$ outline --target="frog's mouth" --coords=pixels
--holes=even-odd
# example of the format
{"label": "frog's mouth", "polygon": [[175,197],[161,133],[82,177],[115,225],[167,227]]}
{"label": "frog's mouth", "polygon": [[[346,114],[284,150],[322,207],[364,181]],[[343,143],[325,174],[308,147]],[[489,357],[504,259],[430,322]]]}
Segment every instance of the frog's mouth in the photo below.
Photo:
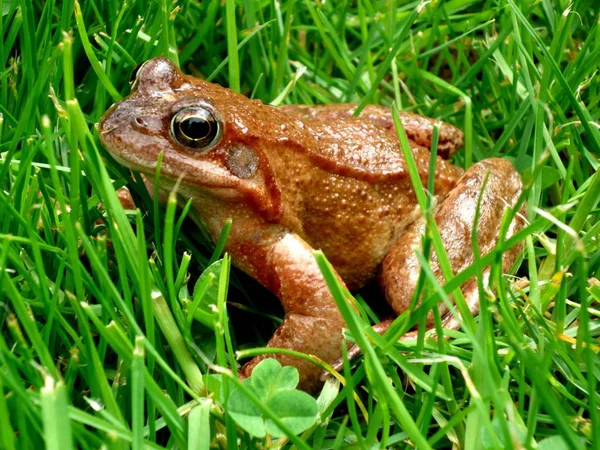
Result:
{"label": "frog's mouth", "polygon": [[130,114],[123,114],[127,108],[119,108],[126,105],[122,102],[111,107],[100,122],[98,129],[100,139],[107,150],[117,162],[133,170],[149,175],[150,179],[154,179],[160,153],[163,153],[161,168],[161,184],[173,186],[177,180],[181,180],[180,185],[194,191],[210,191],[211,195],[231,199],[235,197],[235,192],[239,185],[239,179],[231,175],[229,171],[212,161],[195,158],[181,153],[175,150],[169,140],[160,133],[155,132],[144,132],[138,120]]}
{"label": "frog's mouth", "polygon": [[[199,167],[199,164],[195,164],[193,168],[188,167],[186,171],[178,172],[172,170],[162,162],[160,176],[160,190],[168,194],[177,184],[177,191],[185,197],[190,198],[194,198],[204,194],[208,194],[212,197],[219,198],[223,200],[236,201],[243,199],[243,195],[237,187],[237,183],[231,177],[224,174],[221,176],[214,172],[219,168],[209,163],[204,163],[208,166],[204,169]],[[109,149],[109,151],[115,160],[120,164],[130,169],[146,175],[149,180],[154,180],[156,173],[156,161],[153,161],[151,166],[144,165],[122,157],[115,152]]]}

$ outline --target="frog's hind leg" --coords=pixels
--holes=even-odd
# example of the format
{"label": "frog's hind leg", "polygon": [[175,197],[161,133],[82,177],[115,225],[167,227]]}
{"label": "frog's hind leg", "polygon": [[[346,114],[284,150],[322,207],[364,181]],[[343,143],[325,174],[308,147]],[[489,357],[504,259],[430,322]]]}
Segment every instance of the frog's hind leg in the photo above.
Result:
{"label": "frog's hind leg", "polygon": [[[522,189],[521,179],[511,164],[504,159],[488,159],[476,164],[463,174],[455,187],[442,202],[435,217],[437,225],[454,273],[458,273],[474,262],[471,237],[479,196],[482,195],[478,228],[478,245],[481,256],[491,251],[497,242],[500,223],[506,208],[514,207]],[[409,306],[415,289],[421,267],[415,255],[414,248],[421,248],[422,236],[425,230],[425,222],[422,218],[413,224],[396,242],[383,261],[379,275],[380,282],[388,302],[398,315],[405,311]],[[479,311],[479,294],[477,282],[475,278],[467,281],[461,288],[467,305],[472,314],[477,315]],[[445,305],[440,304],[439,309],[443,316],[442,323],[444,329],[460,329],[460,319],[449,313]],[[503,271],[508,272],[522,251],[522,245],[518,245],[503,253]],[[522,215],[523,207],[508,228],[506,239],[521,229],[525,222]],[[437,258],[433,253],[430,263],[434,274],[441,284],[445,284]],[[381,335],[386,332],[394,320],[385,320],[372,328]],[[348,358],[352,359],[360,354],[360,348],[356,345],[348,350]],[[401,340],[415,339],[418,331],[412,330],[402,336]],[[483,285],[488,286],[490,267],[483,270]],[[339,359],[331,365],[336,370],[343,368],[343,361]],[[433,327],[433,316],[430,312],[427,322],[427,328]],[[485,190],[481,193],[487,175]]]}
{"label": "frog's hind leg", "polygon": [[[505,210],[514,207],[522,190],[522,185],[520,177],[514,168],[508,161],[501,159],[487,159],[471,167],[459,180],[455,187],[442,202],[435,217],[436,222],[453,271],[456,275],[474,262],[474,258],[471,237],[479,199],[481,195],[477,234],[479,251],[482,256],[490,252],[497,243],[500,226]],[[425,220],[421,219],[412,225],[396,242],[383,261],[379,275],[380,281],[388,301],[398,315],[408,308],[415,289],[420,269],[414,250],[421,247],[421,240],[425,227]],[[471,312],[476,315],[479,310],[479,294],[476,279],[470,279],[461,288]],[[522,245],[517,245],[503,254],[503,272],[508,271],[521,253]],[[459,328],[459,321],[447,312],[445,305],[441,304],[439,308],[444,318],[444,326],[448,328]],[[506,239],[524,227],[524,220],[521,214],[517,214],[508,229]],[[433,252],[430,263],[434,274],[441,283],[445,284],[437,256]],[[489,267],[484,270],[484,282],[486,286],[489,274]],[[431,312],[426,323],[429,328],[434,324]]]}
{"label": "frog's hind leg", "polygon": [[[452,125],[435,119],[404,111],[398,111],[399,117],[409,139],[426,148],[431,149],[434,124],[438,124],[440,133],[437,151],[441,157],[447,159],[458,149],[462,147],[464,139],[462,131]],[[326,123],[330,123],[339,119],[346,119],[352,116],[357,105],[352,103],[313,106],[307,105],[285,105],[277,108],[287,114],[303,120],[318,120]],[[396,136],[396,131],[391,108],[378,105],[367,105],[361,112],[359,117],[384,129]]]}

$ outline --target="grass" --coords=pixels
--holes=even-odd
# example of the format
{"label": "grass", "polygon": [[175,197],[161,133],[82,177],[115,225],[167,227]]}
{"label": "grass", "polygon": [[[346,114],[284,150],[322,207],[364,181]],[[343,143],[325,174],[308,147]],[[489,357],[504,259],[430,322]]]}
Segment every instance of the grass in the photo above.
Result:
{"label": "grass", "polygon": [[[600,128],[600,8],[595,0],[437,1],[430,3],[394,0],[286,1],[182,0],[178,2],[107,1],[1,0],[0,44],[0,448],[193,448],[253,448],[258,447],[353,448],[600,448],[600,307],[600,211]],[[362,319],[349,308],[322,254],[315,255],[365,357],[344,367],[340,392],[332,381],[320,396],[320,421],[298,436],[252,438],[223,409],[236,385],[236,354],[257,354],[281,319],[281,312],[265,290],[236,270],[193,223],[190,205],[178,210],[174,194],[165,207],[154,204],[137,180],[105,154],[93,126],[112,102],[127,95],[129,76],[136,64],[162,53],[189,72],[274,104],[351,102],[391,104],[448,121],[465,130],[465,148],[452,158],[461,167],[494,155],[510,159],[522,174],[526,185],[528,227],[442,287],[424,269],[423,306],[400,317],[388,337],[375,336],[365,324],[375,322],[381,295],[370,290],[356,294]],[[450,340],[425,339],[399,344],[394,337],[419,321],[434,305],[490,263],[495,294],[482,297],[482,312],[474,321],[467,313],[462,331],[445,331]],[[501,253],[522,240],[525,249],[515,277],[501,274]],[[141,210],[124,212],[114,192],[128,184]],[[254,397],[263,416],[281,424],[273,409]]]}

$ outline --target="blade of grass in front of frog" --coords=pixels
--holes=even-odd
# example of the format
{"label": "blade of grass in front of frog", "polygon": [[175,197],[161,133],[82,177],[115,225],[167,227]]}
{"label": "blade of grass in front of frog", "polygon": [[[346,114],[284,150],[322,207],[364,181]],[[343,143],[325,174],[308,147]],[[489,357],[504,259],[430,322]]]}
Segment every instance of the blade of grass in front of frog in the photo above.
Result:
{"label": "blade of grass in front of frog", "polygon": [[71,427],[68,410],[68,404],[65,385],[62,381],[56,381],[52,376],[48,375],[45,378],[45,385],[40,392],[40,396],[44,429],[44,435],[47,449],[52,450],[69,450],[73,448],[73,443]]}
{"label": "blade of grass in front of frog", "polygon": [[469,168],[472,164],[473,142],[473,111],[471,98],[468,95],[442,79],[423,70],[419,69],[419,74],[425,79],[440,87],[444,90],[457,96],[463,101],[465,108],[464,135],[464,147],[465,169]]}
{"label": "blade of grass in front of frog", "polygon": [[[400,145],[407,167],[408,172],[415,191],[422,214],[426,215],[428,203],[411,150],[410,144],[398,115],[395,105],[392,109],[393,117],[397,132]],[[434,220],[431,222],[432,242],[444,277],[449,280],[453,277],[452,269],[440,235]],[[453,292],[456,304],[461,314],[462,320],[472,334],[475,327],[475,323],[472,314],[467,306],[463,295],[459,288]]]}
{"label": "blade of grass in front of frog", "polygon": [[[481,213],[483,193],[487,187],[490,174],[488,171],[485,176],[481,189],[478,195],[477,204],[471,232],[471,243],[474,259],[473,264],[476,273],[475,277],[479,296],[479,323],[478,334],[482,352],[473,351],[473,365],[482,369],[473,371],[473,379],[485,397],[490,397],[495,405],[494,410],[506,410],[515,409],[511,399],[503,394],[506,390],[501,376],[497,368],[500,367],[497,355],[498,349],[495,340],[495,332],[492,321],[490,300],[487,295],[487,289],[492,289],[492,277],[488,275],[487,287],[484,283],[484,272],[496,270],[502,270],[502,253],[499,253],[490,266],[484,266],[481,262],[481,255],[478,242],[479,221]],[[503,437],[502,441],[506,442],[512,439],[510,426],[504,414],[494,415],[495,422],[499,424]],[[495,289],[502,289],[504,285],[498,285]],[[487,378],[491,375],[493,377],[492,382]]]}
{"label": "blade of grass in front of frog", "polygon": [[[162,166],[162,162],[164,157],[164,152],[162,151],[158,154],[153,182],[153,193],[152,197],[153,203],[154,236],[154,242],[162,242],[162,226],[160,212],[160,182]],[[161,246],[157,246],[156,251],[160,261],[164,261],[164,248]]]}
{"label": "blade of grass in front of frog", "polygon": [[[232,372],[232,378],[237,379],[238,375],[235,360],[235,355],[231,343],[231,338],[229,328],[229,320],[226,308],[226,304],[228,288],[230,267],[230,258],[228,254],[225,254],[222,261],[219,277],[219,287],[217,295],[217,315],[218,319],[215,325],[216,349],[217,363],[220,367]],[[225,414],[225,419],[227,442],[228,448],[235,448],[237,441],[237,430],[236,425],[233,419],[229,414]],[[231,391],[230,386],[230,377],[223,377],[222,384],[223,395],[222,402],[226,406]],[[229,355],[229,365],[227,359],[227,355]]]}
{"label": "blade of grass in front of frog", "polygon": [[[430,213],[430,197],[426,196],[424,191],[411,153],[408,141],[398,117],[397,110],[393,107],[393,116],[397,127],[402,150],[403,151],[411,179],[415,185],[415,192],[424,215],[428,218],[427,227],[431,231],[426,234],[423,244],[423,251],[429,255],[430,235],[438,239],[437,249],[443,248],[435,222]],[[433,184],[434,180],[437,146],[439,139],[439,128],[434,126],[434,133],[432,145],[432,151],[430,154],[430,169],[428,181],[429,196],[433,195]],[[422,269],[421,271],[409,311],[413,311],[416,306],[422,290],[424,287],[425,275]],[[423,343],[425,327],[427,321],[425,317],[416,322],[420,324],[419,329],[417,354],[423,347]],[[397,329],[396,333],[392,334],[384,351],[389,351],[391,344],[395,343],[406,330],[406,328],[402,327]],[[452,392],[449,381],[450,377],[446,367],[444,379],[445,386],[444,387],[447,392]],[[444,248],[443,253],[444,258],[440,257],[440,264],[447,264],[447,271],[449,264]],[[454,399],[450,399],[449,408],[453,410],[458,409]],[[463,436],[463,430],[458,428],[457,432],[458,436]],[[437,310],[437,306],[433,306],[433,310],[440,314]],[[438,327],[438,333],[442,330]],[[443,333],[438,335],[443,336]]]}
{"label": "blade of grass in front of frog", "polygon": [[225,222],[222,228],[220,233],[219,238],[215,246],[214,250],[210,259],[208,262],[208,267],[215,262],[220,258],[223,253],[231,228],[232,224],[231,218],[228,218]]}
{"label": "blade of grass in front of frog", "polygon": [[[174,233],[175,223],[175,212],[177,205],[177,199],[176,195],[183,176],[183,173],[177,180],[174,186],[169,193],[167,201],[166,210],[164,221],[163,246],[163,269],[165,274],[167,291],[170,307],[179,331],[186,333],[185,319],[178,297],[179,292],[175,289],[175,278],[174,273],[179,270],[175,265],[174,253],[176,252],[176,245]],[[185,338],[189,343],[192,339],[191,335],[186,334]]]}
{"label": "blade of grass in front of frog", "polygon": [[188,450],[210,450],[211,434],[209,431],[211,427],[210,418],[211,407],[213,402],[210,398],[200,400],[200,403],[192,408],[189,414],[188,439]]}
{"label": "blade of grass in front of frog", "polygon": [[[351,371],[347,353],[347,347],[344,341],[342,345],[343,373],[346,384],[344,391],[346,393],[345,398],[351,425],[355,435],[359,448],[368,448],[365,442],[365,438],[362,433],[362,424],[358,417],[356,409],[357,405],[355,387]],[[368,415],[366,411],[363,411],[363,418],[368,423],[372,422],[373,417]]]}
{"label": "blade of grass in front of frog", "polygon": [[[203,386],[202,376],[197,366],[191,357],[168,309],[163,308],[164,312],[155,316],[170,343],[175,354],[192,388],[191,391],[183,382],[183,386],[193,397]],[[117,200],[109,178],[103,165],[99,164],[93,165],[97,171],[94,179],[102,181],[105,199],[111,207],[111,211],[117,213],[116,217],[122,222],[117,230],[121,233],[133,235],[133,232],[123,213],[123,208]],[[87,127],[83,126],[78,129],[81,134],[80,143],[83,152],[93,159],[98,159],[98,153]],[[85,246],[91,261],[95,261],[97,270],[104,278],[109,276],[102,270],[96,255],[87,238],[79,226],[78,231],[82,242]],[[128,317],[129,323],[139,335],[143,334],[132,315],[129,307],[125,306],[122,299],[115,290],[114,298],[118,300],[122,311]],[[173,379],[181,381],[152,346],[146,345],[147,349],[155,354],[163,368],[169,371]],[[131,254],[125,260],[130,262],[135,259],[136,249],[131,247],[136,240],[130,238],[128,250]],[[75,119],[80,118],[80,112],[74,103],[70,110]],[[154,307],[161,306],[160,297],[156,293],[152,293]],[[105,286],[112,286],[112,282],[107,278]],[[107,193],[112,189],[112,197]],[[129,262],[124,263],[130,266]]]}
{"label": "blade of grass in front of frog", "polygon": [[145,390],[144,381],[145,367],[144,360],[145,354],[143,344],[144,336],[137,336],[135,340],[135,344],[133,352],[133,357],[130,370],[131,396],[131,413],[132,435],[132,450],[142,450],[144,447],[144,425],[145,421],[144,408]]}
{"label": "blade of grass in front of frog", "polygon": [[425,439],[418,429],[405,405],[392,386],[373,348],[367,339],[359,323],[356,315],[347,303],[344,292],[335,275],[332,268],[321,251],[315,251],[314,255],[336,303],[345,321],[365,356],[365,364],[369,364],[371,370],[366,371],[371,374],[373,389],[381,395],[387,397],[391,408],[414,444],[423,449],[430,448]]}
{"label": "blade of grass in front of frog", "polygon": [[[513,247],[523,240],[528,236],[541,231],[548,227],[548,220],[542,217],[531,224],[525,227],[507,240],[503,242],[503,245],[496,248],[481,258],[481,265],[491,264],[498,253],[502,253]],[[444,291],[451,293],[475,275],[475,269],[472,264],[459,273],[444,285]],[[415,310],[411,317],[410,325],[413,325],[425,317],[426,312],[435,304],[441,301],[440,294],[436,292],[427,299],[424,300],[420,307]]]}
{"label": "blade of grass in front of frog", "polygon": [[[489,406],[482,400],[482,396],[473,382],[468,383],[470,394],[470,401],[477,405],[471,416],[470,416],[474,422],[486,429],[489,438],[497,445],[501,445],[499,440],[493,428],[490,416]],[[438,292],[449,311],[454,317],[460,317],[450,299],[444,292],[442,287],[433,272],[428,262],[419,250],[415,250],[415,254],[419,262],[435,291]],[[470,330],[466,329],[465,330],[474,348],[474,360],[476,357],[476,352],[482,352],[481,347],[475,337]],[[471,445],[469,439],[469,434],[470,430],[476,430],[475,426],[469,427],[469,421],[467,421],[467,433],[466,437],[468,445]],[[486,372],[492,372],[493,376],[493,371],[486,367]]]}
{"label": "blade of grass in front of frog", "polygon": [[[437,123],[433,127],[432,140],[430,154],[427,191],[426,227],[427,231],[423,240],[423,254],[429,262],[431,241],[429,228],[435,225],[432,207],[432,200],[435,195],[435,180],[437,153],[439,142],[439,127]],[[459,412],[458,404],[454,396],[448,364],[442,363],[435,366],[433,380],[441,379],[446,397],[445,401],[449,410],[453,416]],[[423,432],[427,429],[432,415],[434,401],[438,400],[437,391],[437,384],[435,380],[432,384],[433,389],[425,392],[425,405],[421,410],[417,422]],[[444,336],[442,325],[441,315],[438,308],[434,306],[433,311],[439,354],[448,354],[449,346]],[[421,269],[414,300],[420,298],[419,292],[423,289],[422,298],[428,298],[428,286],[423,286],[426,276],[425,271]],[[418,345],[417,354],[421,354],[423,350],[425,320],[421,320],[419,324]],[[458,421],[454,430],[458,442],[465,442],[465,429]]]}

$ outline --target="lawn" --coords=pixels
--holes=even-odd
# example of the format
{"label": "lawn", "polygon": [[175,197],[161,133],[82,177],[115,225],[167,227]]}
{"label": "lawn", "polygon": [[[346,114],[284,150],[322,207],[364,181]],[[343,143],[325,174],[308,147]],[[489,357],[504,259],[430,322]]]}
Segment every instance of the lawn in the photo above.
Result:
{"label": "lawn", "polygon": [[[410,448],[519,449],[600,448],[600,209],[600,3],[596,0],[436,0],[429,2],[397,0],[156,0],[90,0],[82,1],[0,0],[0,448],[115,448]],[[491,156],[509,159],[523,176],[527,223],[524,229],[442,286],[424,269],[420,289],[422,303],[396,320],[391,333],[381,338],[369,328],[387,314],[381,291],[370,287],[355,294],[358,313],[353,312],[322,254],[315,254],[348,325],[348,339],[359,343],[364,355],[348,363],[314,398],[294,389],[295,372],[270,360],[245,383],[235,375],[247,357],[258,354],[283,317],[276,297],[233,266],[223,248],[228,230],[215,246],[197,226],[197,213],[173,191],[164,205],[152,199],[139,176],[114,161],[100,143],[96,125],[111,104],[129,95],[131,74],[139,63],[163,54],[186,72],[274,105],[346,103],[391,105],[449,122],[465,131],[465,146],[451,158],[461,168]],[[397,342],[398,335],[419,323],[437,303],[453,293],[461,310],[459,286],[491,265],[491,287],[481,294],[481,313],[474,318],[466,312],[462,329],[445,331],[446,340],[426,336],[421,325],[418,340]],[[524,249],[511,274],[501,273],[502,253],[520,242]],[[139,208],[124,210],[115,192],[126,185]],[[432,225],[423,248],[437,245]]]}

